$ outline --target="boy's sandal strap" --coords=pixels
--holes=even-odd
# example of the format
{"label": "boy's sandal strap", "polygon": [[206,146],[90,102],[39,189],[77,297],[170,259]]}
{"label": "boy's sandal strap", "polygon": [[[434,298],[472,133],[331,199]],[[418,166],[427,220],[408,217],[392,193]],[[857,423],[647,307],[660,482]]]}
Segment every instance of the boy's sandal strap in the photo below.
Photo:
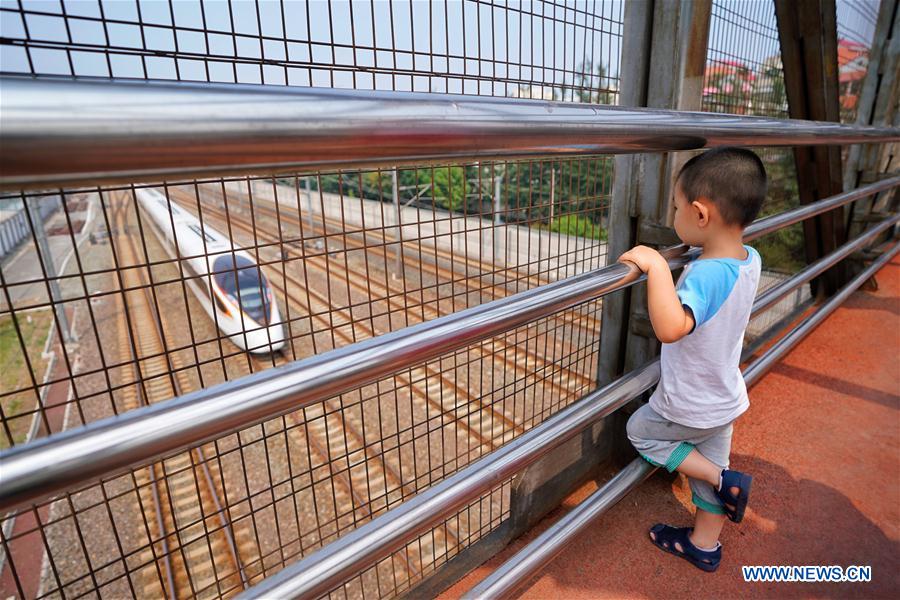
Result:
{"label": "boy's sandal strap", "polygon": [[[722,507],[729,519],[738,524],[743,518],[746,508],[752,482],[752,476],[748,474],[730,470],[724,470],[722,476],[721,489],[717,490],[717,495],[723,505]],[[739,488],[737,494],[730,492],[733,487]]]}

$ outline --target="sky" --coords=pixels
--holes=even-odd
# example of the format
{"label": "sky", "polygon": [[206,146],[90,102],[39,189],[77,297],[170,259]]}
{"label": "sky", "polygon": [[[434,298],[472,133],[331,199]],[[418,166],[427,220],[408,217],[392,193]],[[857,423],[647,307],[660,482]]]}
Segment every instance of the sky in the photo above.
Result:
{"label": "sky", "polygon": [[[422,0],[287,0],[283,3],[272,0],[140,0],[65,0],[23,0],[24,20],[15,0],[0,0],[0,34],[6,41],[31,39],[31,66],[23,46],[7,43],[0,45],[0,70],[7,72],[139,78],[256,83],[510,95],[516,84],[494,83],[505,78],[556,87],[577,82],[575,74],[587,60],[603,64],[614,78],[619,72],[623,0],[524,1]],[[756,64],[779,52],[772,0],[715,0],[710,35],[710,57],[733,57]],[[878,0],[838,0],[838,21],[842,36],[863,41],[871,39]],[[151,56],[143,63],[133,50],[172,52],[197,55],[197,59],[183,58],[177,63],[167,56]],[[271,61],[289,61],[303,68],[251,64],[263,57]],[[109,55],[86,50],[109,46],[121,48]],[[615,87],[615,82],[593,80],[592,87]],[[68,57],[59,48],[69,45],[80,47]],[[219,55],[222,60],[205,62],[203,56]],[[248,64],[233,65],[234,58],[248,60]],[[365,72],[378,66],[387,73]],[[455,77],[429,76],[433,73],[459,75]],[[413,75],[393,77],[398,70]],[[103,12],[107,27],[97,20]]]}

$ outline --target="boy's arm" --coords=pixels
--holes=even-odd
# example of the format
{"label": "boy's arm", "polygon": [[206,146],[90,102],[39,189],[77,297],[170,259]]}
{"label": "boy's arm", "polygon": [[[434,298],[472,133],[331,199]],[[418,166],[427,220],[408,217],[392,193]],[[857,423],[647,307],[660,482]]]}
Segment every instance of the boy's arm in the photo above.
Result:
{"label": "boy's arm", "polygon": [[693,330],[695,321],[691,311],[683,306],[677,294],[671,272],[666,261],[657,251],[645,246],[636,246],[619,257],[620,262],[626,261],[634,264],[643,272],[647,274],[648,304],[651,322],[657,338],[664,343],[671,343],[679,340]]}

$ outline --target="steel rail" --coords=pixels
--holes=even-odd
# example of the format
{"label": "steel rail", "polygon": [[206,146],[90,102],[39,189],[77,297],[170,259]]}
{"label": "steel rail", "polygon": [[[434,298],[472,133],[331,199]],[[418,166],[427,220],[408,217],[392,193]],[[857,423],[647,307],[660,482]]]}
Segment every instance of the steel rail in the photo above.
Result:
{"label": "steel rail", "polygon": [[0,129],[4,133],[0,154],[0,189],[42,188],[198,178],[238,174],[271,174],[340,167],[349,168],[441,163],[449,161],[684,150],[725,145],[790,146],[900,141],[900,129],[708,113],[668,111],[586,104],[444,94],[155,81],[44,79],[9,76],[0,78]]}
{"label": "steel rail", "polygon": [[[512,595],[531,578],[537,574],[556,556],[564,550],[567,544],[648,477],[656,469],[641,458],[637,458],[605,484],[500,566],[487,577],[462,596],[463,600],[473,600],[481,598],[504,598]],[[868,279],[874,275],[900,251],[899,241],[854,278],[837,294],[822,305],[763,355],[744,370],[744,377],[748,387],[756,382],[762,374],[796,345],[839,306]],[[795,277],[788,281],[797,280],[797,285],[801,285],[809,279]],[[255,594],[258,585],[247,592],[247,596]],[[873,239],[868,234],[857,239]]]}
{"label": "steel rail", "polygon": [[[618,263],[370,339],[309,358],[95,422],[0,452],[0,470],[4,479],[0,491],[0,511],[5,511],[127,471],[158,459],[364,385],[382,377],[620,289],[645,279],[634,267]],[[755,222],[746,231],[748,240],[868,195],[900,185],[899,176]],[[699,249],[688,249],[683,244],[663,251],[673,269],[683,266],[698,256]]]}

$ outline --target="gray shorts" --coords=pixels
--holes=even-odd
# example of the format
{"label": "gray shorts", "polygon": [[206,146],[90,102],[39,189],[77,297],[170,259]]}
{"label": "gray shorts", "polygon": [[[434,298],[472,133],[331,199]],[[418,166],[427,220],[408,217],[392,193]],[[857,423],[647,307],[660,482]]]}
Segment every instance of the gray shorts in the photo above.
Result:
{"label": "gray shorts", "polygon": [[[674,471],[694,448],[710,461],[724,469],[728,467],[733,426],[733,422],[717,427],[705,429],[689,427],[667,420],[651,408],[649,404],[645,404],[632,415],[627,424],[627,434],[630,441],[643,458],[655,466],[664,467],[670,472]],[[699,508],[715,514],[724,514],[724,511],[713,486],[706,482],[688,477],[692,493],[692,502]]]}

